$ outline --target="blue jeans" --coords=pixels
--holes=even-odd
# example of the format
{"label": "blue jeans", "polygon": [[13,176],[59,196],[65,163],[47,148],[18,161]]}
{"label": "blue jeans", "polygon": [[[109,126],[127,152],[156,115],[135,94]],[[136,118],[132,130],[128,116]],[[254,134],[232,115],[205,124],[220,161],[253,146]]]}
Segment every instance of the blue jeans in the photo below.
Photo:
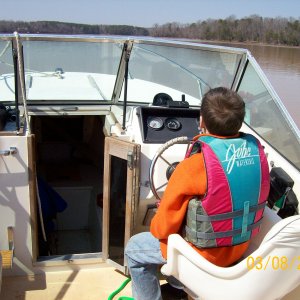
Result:
{"label": "blue jeans", "polygon": [[132,283],[132,292],[135,300],[162,300],[160,285],[158,277],[159,267],[166,262],[161,253],[159,240],[154,237],[150,232],[142,232],[130,238],[125,249],[125,256],[127,260],[127,263],[131,277]]}

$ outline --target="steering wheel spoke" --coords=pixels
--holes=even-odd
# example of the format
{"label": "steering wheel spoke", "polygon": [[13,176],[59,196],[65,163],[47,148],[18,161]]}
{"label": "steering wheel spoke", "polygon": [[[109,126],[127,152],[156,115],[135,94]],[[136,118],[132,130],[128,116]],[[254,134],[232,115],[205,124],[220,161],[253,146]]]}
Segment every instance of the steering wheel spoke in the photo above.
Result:
{"label": "steering wheel spoke", "polygon": [[165,182],[165,183],[156,188],[156,191],[158,191],[164,187],[168,184],[168,181]]}
{"label": "steering wheel spoke", "polygon": [[167,164],[171,167],[172,167],[172,164],[161,155],[159,155],[159,159],[160,158]]}
{"label": "steering wheel spoke", "polygon": [[[175,145],[181,144],[185,144],[189,145],[190,141],[187,137],[183,136],[185,137],[180,137],[172,139],[168,141],[159,148],[151,162],[149,173],[149,177],[150,187],[153,194],[155,196],[157,200],[161,199],[159,195],[158,196],[158,191],[167,185],[169,179],[172,173],[175,169],[178,162],[170,162],[170,158],[167,157],[168,154],[166,152],[169,148]],[[166,163],[167,167],[166,168],[166,177],[167,181],[164,183],[157,187],[154,181],[155,175],[157,171],[157,163],[159,159]]]}

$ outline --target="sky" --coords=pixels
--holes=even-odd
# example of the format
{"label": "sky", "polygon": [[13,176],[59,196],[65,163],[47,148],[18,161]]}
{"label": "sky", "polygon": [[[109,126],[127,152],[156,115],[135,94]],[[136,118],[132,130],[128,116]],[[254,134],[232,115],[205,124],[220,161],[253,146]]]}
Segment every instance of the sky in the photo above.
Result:
{"label": "sky", "polygon": [[161,25],[170,22],[178,22],[183,24],[196,22],[200,20],[224,18],[234,15],[237,19],[255,14],[265,17],[289,17],[300,18],[300,0],[190,0],[0,0],[0,20],[25,21],[56,21],[77,23],[92,24],[129,25],[145,27],[150,27],[156,24]]}

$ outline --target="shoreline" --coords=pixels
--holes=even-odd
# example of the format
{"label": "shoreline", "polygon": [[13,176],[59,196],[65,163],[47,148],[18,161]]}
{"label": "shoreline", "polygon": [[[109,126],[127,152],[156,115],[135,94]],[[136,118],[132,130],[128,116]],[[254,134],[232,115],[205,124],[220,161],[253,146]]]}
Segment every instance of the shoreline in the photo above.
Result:
{"label": "shoreline", "polygon": [[[241,42],[235,41],[231,41],[213,40],[209,40],[193,39],[189,39],[183,38],[179,40],[181,40],[198,43],[210,44],[215,45],[213,44],[218,44],[223,45],[221,44],[234,45],[246,45],[261,46],[278,47],[283,48],[287,48],[300,49],[300,46],[295,46],[279,44],[270,44],[261,42],[249,41]],[[167,39],[171,39],[173,38],[169,38]]]}

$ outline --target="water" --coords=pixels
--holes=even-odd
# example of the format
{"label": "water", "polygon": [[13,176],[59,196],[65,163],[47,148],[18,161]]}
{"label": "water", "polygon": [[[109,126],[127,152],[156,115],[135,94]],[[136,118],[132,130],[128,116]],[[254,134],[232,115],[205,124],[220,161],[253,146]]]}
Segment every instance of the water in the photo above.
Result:
{"label": "water", "polygon": [[257,61],[281,99],[286,108],[298,127],[300,129],[300,47],[293,47],[271,46],[247,44],[227,44],[230,46],[246,48],[250,51]]}
{"label": "water", "polygon": [[298,127],[300,128],[300,52],[300,48],[277,47],[267,46],[249,46],[249,49],[262,68],[279,96]]}

